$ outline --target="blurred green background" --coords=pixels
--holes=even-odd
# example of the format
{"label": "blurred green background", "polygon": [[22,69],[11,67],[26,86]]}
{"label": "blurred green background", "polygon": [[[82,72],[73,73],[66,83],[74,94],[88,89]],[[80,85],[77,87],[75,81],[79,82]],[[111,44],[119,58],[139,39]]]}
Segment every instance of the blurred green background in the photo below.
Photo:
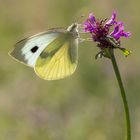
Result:
{"label": "blurred green background", "polygon": [[32,69],[18,63],[8,56],[8,52],[16,42],[23,38],[37,33],[53,27],[66,27],[83,15],[87,16],[92,11],[98,18],[109,18],[113,10],[116,10],[118,14],[118,20],[124,21],[126,30],[131,31],[133,35],[128,39],[122,39],[122,46],[132,50],[133,54],[126,58],[125,58],[120,51],[116,51],[119,66],[121,71],[127,94],[131,114],[132,128],[132,140],[140,140],[140,49],[139,45],[140,39],[140,17],[139,12],[140,4],[140,0],[104,0],[106,1],[100,0],[0,0],[0,140],[124,140],[125,130],[124,123],[124,111],[119,89],[110,61],[106,59],[100,59],[96,61],[94,58],[98,51],[99,51],[95,43],[89,42],[81,43],[79,47],[79,64],[77,70],[71,77],[57,81],[45,81],[38,78]]}

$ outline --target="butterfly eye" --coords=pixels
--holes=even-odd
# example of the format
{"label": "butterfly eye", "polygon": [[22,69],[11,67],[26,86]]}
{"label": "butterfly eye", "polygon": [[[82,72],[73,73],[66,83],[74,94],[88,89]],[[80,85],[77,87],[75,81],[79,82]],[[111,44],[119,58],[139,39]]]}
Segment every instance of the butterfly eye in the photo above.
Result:
{"label": "butterfly eye", "polygon": [[31,50],[32,53],[35,53],[38,49],[39,47],[38,46],[34,46]]}

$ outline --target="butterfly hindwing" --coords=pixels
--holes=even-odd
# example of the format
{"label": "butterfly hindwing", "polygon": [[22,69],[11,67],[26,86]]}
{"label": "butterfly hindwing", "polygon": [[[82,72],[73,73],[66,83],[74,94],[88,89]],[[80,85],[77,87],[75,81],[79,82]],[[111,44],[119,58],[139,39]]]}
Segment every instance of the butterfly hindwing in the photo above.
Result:
{"label": "butterfly hindwing", "polygon": [[48,32],[41,33],[36,35],[29,38],[24,39],[19,42],[15,45],[15,47],[12,51],[11,50],[9,54],[14,58],[22,63],[23,63],[31,67],[34,67],[35,63],[37,59],[41,53],[46,47],[49,44],[61,34],[61,32],[57,31],[56,32],[52,31],[46,31]]}
{"label": "butterfly hindwing", "polygon": [[46,80],[54,80],[61,79],[70,75],[75,71],[77,65],[78,57],[78,44],[77,40],[72,37],[73,36],[68,34],[64,34],[58,37],[47,46],[40,55],[36,62],[35,67],[35,71],[38,76]]}

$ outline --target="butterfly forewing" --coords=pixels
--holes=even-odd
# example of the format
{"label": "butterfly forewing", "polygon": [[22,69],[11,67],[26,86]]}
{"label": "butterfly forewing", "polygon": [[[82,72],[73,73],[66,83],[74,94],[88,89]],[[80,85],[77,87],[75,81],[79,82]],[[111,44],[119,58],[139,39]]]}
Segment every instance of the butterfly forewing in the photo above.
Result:
{"label": "butterfly forewing", "polygon": [[9,53],[12,57],[21,62],[31,67],[34,67],[35,63],[37,59],[41,53],[48,45],[49,44],[54,40],[61,34],[63,33],[60,32],[49,31],[47,32],[41,33],[26,39],[22,40],[16,44],[14,49]]}
{"label": "butterfly forewing", "polygon": [[78,44],[77,39],[76,39],[71,35],[67,33],[64,34],[58,37],[46,47],[40,55],[36,62],[35,67],[35,71],[39,77],[40,77],[46,80],[54,80],[61,79],[65,77],[70,76],[75,70],[77,65],[78,57]]}

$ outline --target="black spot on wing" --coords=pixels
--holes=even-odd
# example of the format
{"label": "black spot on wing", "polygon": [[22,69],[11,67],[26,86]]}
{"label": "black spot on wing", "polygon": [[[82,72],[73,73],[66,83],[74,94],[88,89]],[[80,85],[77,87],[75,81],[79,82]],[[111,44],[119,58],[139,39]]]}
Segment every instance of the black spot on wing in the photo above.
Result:
{"label": "black spot on wing", "polygon": [[31,50],[32,53],[35,53],[38,49],[39,47],[38,46],[34,46]]}

